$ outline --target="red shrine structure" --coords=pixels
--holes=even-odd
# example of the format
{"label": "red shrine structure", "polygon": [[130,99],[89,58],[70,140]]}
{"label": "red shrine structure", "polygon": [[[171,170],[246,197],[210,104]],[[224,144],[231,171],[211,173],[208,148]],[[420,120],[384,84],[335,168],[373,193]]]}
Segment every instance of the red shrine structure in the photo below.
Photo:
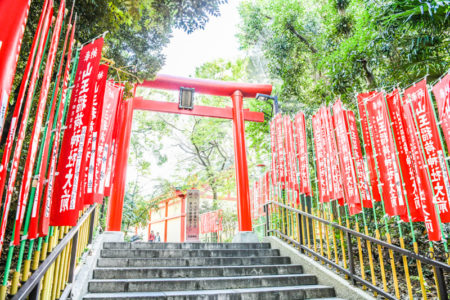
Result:
{"label": "red shrine structure", "polygon": [[216,118],[229,119],[233,121],[233,127],[237,196],[238,229],[240,233],[252,232],[248,169],[245,142],[245,121],[264,122],[264,115],[260,112],[254,112],[243,108],[243,98],[256,98],[258,93],[271,95],[272,86],[263,84],[249,84],[190,78],[185,78],[160,74],[153,80],[148,80],[136,85],[135,87],[142,87],[169,90],[191,90],[196,93],[216,96],[231,97],[232,107],[225,108],[205,106],[193,106],[188,109],[180,108],[179,103],[149,100],[138,97],[134,97],[126,101],[121,112],[120,121],[121,125],[118,140],[118,150],[115,168],[116,172],[112,186],[113,190],[109,203],[107,227],[107,231],[120,231],[121,227],[123,203],[125,193],[126,173],[133,114],[133,110],[142,110]]}

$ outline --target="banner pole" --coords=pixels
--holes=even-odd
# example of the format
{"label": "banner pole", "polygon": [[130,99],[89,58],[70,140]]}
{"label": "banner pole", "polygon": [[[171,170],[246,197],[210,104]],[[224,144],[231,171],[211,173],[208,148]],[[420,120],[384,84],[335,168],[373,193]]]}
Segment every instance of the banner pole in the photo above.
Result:
{"label": "banner pole", "polygon": [[[404,183],[402,168],[399,159],[398,155],[395,155],[397,163],[399,167],[399,171],[402,184],[403,193],[406,198],[406,205],[411,235],[413,242],[413,244],[416,243],[416,239],[411,215],[409,205],[409,201],[408,196],[405,190],[405,181]],[[413,294],[410,277],[408,264],[406,256],[402,256],[404,268],[405,276],[407,280],[407,286],[409,297],[412,300],[413,298]],[[383,92],[383,96],[388,114],[389,121],[391,133],[394,138],[394,144],[395,152],[399,154],[398,148],[396,142],[396,137],[392,125],[393,123],[391,117],[386,95]],[[401,225],[402,221],[399,216],[396,216],[396,222],[398,226],[400,244],[401,248],[405,249],[405,245]],[[420,269],[419,275],[420,281],[423,282],[423,275]],[[400,103],[402,103],[401,96],[400,98]]]}
{"label": "banner pole", "polygon": [[[361,244],[361,240],[358,236],[357,238],[358,252],[360,265],[361,269],[361,276],[365,281],[365,268],[364,261]],[[348,211],[347,206],[348,201],[345,201],[344,201],[344,205],[346,218],[346,227],[350,229],[350,223],[349,221],[350,219]],[[355,217],[355,231],[360,232],[359,224],[359,220],[356,214]],[[339,163],[337,167],[341,169],[338,171],[342,171],[343,167],[341,166],[341,162],[339,157]],[[335,136],[335,129],[333,125],[331,129],[333,137]],[[336,148],[337,154],[340,155],[340,150],[342,149],[337,149],[337,147]],[[343,190],[343,194],[344,200],[345,200],[346,196],[345,197],[345,193]],[[366,288],[365,286],[361,287],[365,290]],[[331,108],[330,110],[330,117],[331,115]]]}
{"label": "banner pole", "polygon": [[[366,150],[366,146],[364,141],[364,137],[360,140],[362,140],[364,153],[366,154],[365,166],[365,170],[367,170],[368,174],[368,180],[367,182],[372,204],[372,210],[375,222],[375,234],[376,238],[381,240],[381,238],[378,221],[376,210],[376,202],[373,196],[372,187],[370,181],[371,175],[370,173],[371,171],[368,165]],[[383,255],[382,249],[381,245],[377,245],[377,247],[381,272],[384,291],[388,292],[385,270]],[[363,134],[363,130],[361,122],[361,117],[359,112],[357,98],[356,101],[356,110],[358,115],[360,130]],[[368,186],[370,182],[370,187]]]}
{"label": "banner pole", "polygon": [[[357,163],[355,156],[355,147],[352,141],[351,129],[347,115],[346,121],[348,132],[347,131],[348,139],[350,144],[350,148],[352,156],[353,164],[355,171],[355,176],[357,184],[360,182],[357,169],[358,168]],[[369,266],[371,274],[371,280],[373,285],[376,286],[376,280],[373,261],[371,242],[367,240],[366,243],[367,248],[369,257]],[[364,230],[365,234],[369,236],[369,233],[365,214],[365,210],[364,203],[360,187],[358,190],[361,206],[362,217],[364,226]],[[356,140],[357,136],[355,136],[355,141],[359,143],[359,140]],[[361,182],[364,182],[364,178],[361,178]],[[377,292],[374,292],[374,295],[377,296]],[[355,122],[356,124],[356,119]],[[361,262],[362,264],[362,259]]]}
{"label": "banner pole", "polygon": [[[448,243],[449,236],[447,235],[444,240],[444,247],[446,254],[447,259],[447,263],[450,264],[450,254],[449,250]],[[440,143],[443,150],[444,152],[444,146],[442,134],[440,129],[438,127],[439,139]],[[436,124],[440,124],[440,123],[437,118],[436,112],[433,105],[433,114]],[[443,227],[440,217],[439,219],[440,225],[443,236],[444,237],[446,233],[447,232],[443,230],[442,231]],[[430,87],[431,86],[427,85],[427,92],[429,96],[430,102],[432,98],[431,99]],[[448,161],[444,159],[445,161],[445,168],[447,173],[449,173],[448,165]],[[439,209],[438,212],[440,212]]]}
{"label": "banner pole", "polygon": [[[390,244],[392,244],[391,237],[387,220],[387,215],[385,209],[384,201],[380,179],[380,173],[377,160],[377,154],[374,143],[372,131],[369,119],[367,107],[364,100],[363,106],[364,106],[367,122],[372,149],[374,156],[375,165],[377,174],[378,183],[378,187],[381,200],[381,204],[383,213],[383,218],[385,226],[387,241]],[[397,298],[400,298],[400,294],[395,263],[393,252],[390,248],[389,250],[390,262],[391,266],[394,283],[394,287],[395,293]],[[381,262],[382,257],[381,255],[380,260]]]}
{"label": "banner pole", "polygon": [[[52,138],[49,145],[47,138],[49,127],[51,125],[54,113],[54,105],[55,97],[57,97],[59,87],[60,77],[62,73],[62,69],[67,42],[71,27],[71,19],[70,17],[63,49],[60,59],[57,73],[55,76],[56,82],[53,91],[50,103],[48,107],[47,119],[45,124],[44,131],[39,151],[38,158],[35,168],[34,179],[38,177],[41,172],[46,172],[46,168],[42,168],[42,162],[46,146],[51,145],[52,143]],[[34,238],[30,239],[28,237],[28,232],[30,224],[30,219],[33,208],[36,205],[35,211],[38,211],[40,199],[35,200],[36,191],[37,187],[33,184],[31,189],[25,221],[23,236],[30,240],[28,255],[24,263],[24,270],[22,276],[22,281],[26,281],[28,279],[28,275],[30,268]],[[21,256],[19,255],[16,271],[20,273],[20,268]],[[58,100],[56,111],[59,109],[62,93]],[[22,250],[25,239],[21,240],[21,252],[24,252]],[[43,165],[47,167],[47,164]],[[64,25],[63,21],[62,28]],[[61,37],[62,31],[60,35]]]}
{"label": "banner pole", "polygon": [[[417,120],[416,114],[414,110],[414,108],[410,99],[407,100],[409,106],[410,106],[416,129],[416,134],[417,134],[419,138],[422,155],[424,159],[426,165],[428,165],[428,162],[426,157],[424,148],[423,143],[422,136],[420,132]],[[434,203],[434,207],[442,234],[442,238],[444,242],[444,247],[446,248],[447,247],[446,243],[446,239],[444,237],[444,232],[442,226],[442,224],[440,218],[440,213],[439,208],[438,208],[436,203]],[[429,241],[429,250],[431,255],[434,255],[434,246],[432,242],[433,241]],[[435,283],[436,283],[436,287],[440,286],[438,284],[436,272],[436,268],[433,267]],[[429,170],[428,167],[425,167],[428,177],[430,183],[430,185],[432,181],[431,179],[431,175]],[[431,184],[431,188],[433,195],[433,199],[435,198],[435,194],[433,186]],[[439,298],[440,297],[439,293],[439,289],[437,289],[438,297]]]}
{"label": "banner pole", "polygon": [[[340,236],[340,240],[343,258],[344,268],[347,268],[345,245],[343,231],[339,229]],[[340,200],[336,199],[336,204],[338,219],[338,223],[341,227],[342,226],[341,215],[339,201]],[[337,152],[338,157],[339,153],[336,142],[336,134],[334,126],[330,125],[331,129],[333,142],[335,143],[335,148]],[[340,160],[338,158],[338,166],[342,179],[342,174],[341,170],[342,168]],[[330,117],[333,118],[332,111],[330,108]],[[343,195],[343,199],[345,198],[345,194],[343,189],[342,191]],[[344,276],[348,279],[348,274]],[[344,205],[345,207],[345,202]],[[333,236],[334,238],[334,233]]]}
{"label": "banner pole", "polygon": [[[313,163],[315,167],[315,180],[314,180],[316,188],[316,207],[317,213],[319,218],[323,218],[322,211],[320,207],[318,183],[318,173],[317,160],[315,152],[315,141],[313,131],[312,121],[311,123],[310,132],[311,136],[313,159]],[[323,245],[323,235],[322,226],[321,222],[318,222],[319,232],[320,240],[319,238],[320,248],[320,252],[322,257],[324,256]],[[324,264],[324,260],[321,260],[321,263]]]}
{"label": "banner pole", "polygon": [[[334,134],[333,133],[333,128],[331,110],[330,110],[328,115],[328,109],[327,112],[327,120],[329,127],[330,131],[329,132],[331,136],[331,140],[328,142],[331,143],[330,147],[330,151],[329,155],[332,155],[332,149],[336,150],[337,152],[337,146]],[[331,232],[334,251],[335,261],[338,265],[339,263],[339,259],[336,239],[334,227],[331,227]],[[333,201],[330,200],[329,204],[330,218],[330,222],[335,223],[333,208]],[[340,168],[339,163],[335,162],[334,164],[338,163],[337,164],[337,170],[341,176],[340,176],[342,179],[342,174]],[[338,199],[334,199],[337,209],[339,206]],[[339,183],[342,189],[342,193],[344,193],[341,183]],[[333,189],[334,187],[334,178],[333,180]],[[332,167],[332,171],[334,168],[336,167]],[[330,159],[330,161],[332,160],[334,159]]]}
{"label": "banner pole", "polygon": [[[284,151],[283,150],[284,157],[284,178],[285,186],[284,184],[285,205],[290,206],[292,201],[291,194],[290,184],[289,179],[289,174],[290,174],[288,162],[289,157],[288,156],[288,139],[289,139],[288,135],[287,128],[285,128],[285,120],[286,119],[282,118],[282,125],[281,129],[283,133],[283,137]],[[292,239],[293,235],[292,230],[293,229],[292,224],[292,215],[291,211],[285,210],[286,215],[287,231],[288,229],[287,233]]]}
{"label": "banner pole", "polygon": [[[294,143],[293,143],[295,155],[295,160],[297,168],[298,173],[294,174],[298,185],[299,191],[299,203],[297,206],[297,208],[304,212],[307,212],[305,203],[306,199],[305,200],[306,195],[300,194],[300,188],[301,184],[300,175],[300,164],[298,155],[300,151],[297,146],[297,142],[298,136],[294,133],[299,133],[300,128],[296,128],[295,118],[294,116],[293,130],[294,134],[293,135]],[[301,214],[298,221],[300,222],[301,229],[296,230],[299,230],[298,234],[299,242],[300,242],[304,245],[308,244],[308,248],[311,248],[310,241],[310,234],[308,218],[304,218]],[[300,241],[300,230],[301,230],[302,241]],[[305,228],[306,226],[306,231],[307,237],[305,237]],[[306,132],[305,137],[306,139]]]}
{"label": "banner pole", "polygon": [[[8,250],[7,259],[5,264],[5,268],[1,290],[0,296],[1,298],[6,297],[6,290],[8,282],[10,267],[11,269],[11,264],[13,256],[14,249],[14,245],[12,245],[12,241],[11,240],[11,244]],[[45,53],[48,47],[48,43],[51,35],[51,28],[47,36],[44,48],[43,53]],[[43,66],[44,56],[43,54],[39,63],[39,74],[41,71]],[[36,89],[35,85],[34,88],[32,92],[30,92],[34,95]],[[15,231],[15,221],[14,223],[12,233]],[[6,212],[6,206],[2,214],[4,215]]]}
{"label": "banner pole", "polygon": [[[279,164],[278,151],[277,147],[278,147],[277,141],[278,143],[277,134],[277,128],[275,119],[272,119],[273,129],[273,137],[271,134],[271,138],[274,145],[274,152],[275,160],[274,164],[275,168],[274,173],[274,181],[275,179],[274,188],[274,195],[276,198],[276,202],[279,202],[280,196],[280,192],[281,192],[278,181],[278,174]],[[282,210],[279,206],[276,207],[277,215],[277,226],[281,226],[281,228],[284,228],[284,222]]]}

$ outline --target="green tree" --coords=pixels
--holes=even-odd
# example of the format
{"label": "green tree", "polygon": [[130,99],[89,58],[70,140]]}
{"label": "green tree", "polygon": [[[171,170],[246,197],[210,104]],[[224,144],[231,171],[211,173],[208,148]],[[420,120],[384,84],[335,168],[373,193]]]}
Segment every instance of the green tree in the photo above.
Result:
{"label": "green tree", "polygon": [[313,112],[321,103],[328,103],[341,96],[344,102],[353,104],[354,92],[397,84],[404,86],[427,74],[432,81],[444,73],[450,67],[449,48],[449,1],[382,1],[360,0],[281,1],[254,0],[256,1],[243,1],[240,7],[241,23],[239,37],[242,48],[249,50],[258,49],[267,60],[270,74],[273,79],[282,79],[279,88],[283,110],[289,114],[302,108],[307,113]]}

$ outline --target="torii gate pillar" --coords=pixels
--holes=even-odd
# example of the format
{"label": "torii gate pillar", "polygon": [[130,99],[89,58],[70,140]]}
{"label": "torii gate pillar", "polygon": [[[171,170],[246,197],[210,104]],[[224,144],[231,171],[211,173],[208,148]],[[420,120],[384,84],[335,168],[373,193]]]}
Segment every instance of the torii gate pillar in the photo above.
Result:
{"label": "torii gate pillar", "polygon": [[245,121],[264,122],[264,114],[257,112],[251,112],[243,108],[243,97],[255,98],[257,93],[270,94],[272,90],[272,85],[254,84],[247,84],[190,78],[183,78],[166,75],[158,75],[156,79],[151,81],[144,81],[140,86],[158,89],[178,90],[182,87],[195,88],[195,93],[231,97],[233,108],[225,108],[196,106],[191,110],[181,110],[176,103],[145,100],[141,98],[134,98],[132,102],[125,106],[122,112],[121,131],[115,168],[116,172],[113,183],[112,196],[110,200],[108,214],[108,231],[120,231],[122,219],[122,209],[125,190],[126,162],[128,158],[128,149],[131,130],[132,112],[129,106],[133,105],[133,109],[155,111],[169,113],[195,115],[199,116],[229,119],[233,119],[233,130],[235,154],[235,160],[237,195],[237,205],[239,234],[235,237],[234,242],[253,242],[257,241],[256,235],[251,236],[252,228],[249,188],[248,170],[245,141]]}
{"label": "torii gate pillar", "polygon": [[233,130],[235,154],[235,169],[236,175],[237,197],[238,201],[237,205],[238,219],[238,227],[240,232],[252,232],[252,226],[250,204],[249,187],[248,170],[245,141],[245,127],[243,109],[243,94],[238,90],[232,94],[233,110]]}

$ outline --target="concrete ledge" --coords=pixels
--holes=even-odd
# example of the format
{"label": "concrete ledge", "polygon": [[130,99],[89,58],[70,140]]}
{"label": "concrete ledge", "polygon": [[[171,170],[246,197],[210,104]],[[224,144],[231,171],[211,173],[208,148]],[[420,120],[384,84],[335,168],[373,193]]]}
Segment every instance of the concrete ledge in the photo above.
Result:
{"label": "concrete ledge", "polygon": [[337,297],[348,299],[360,300],[361,299],[373,300],[377,299],[362,290],[354,286],[348,281],[338,275],[317,261],[305,255],[300,253],[298,249],[294,248],[278,238],[270,236],[271,237],[264,237],[264,242],[269,242],[274,249],[279,249],[281,255],[290,257],[293,264],[299,264],[303,266],[304,273],[316,275],[320,284],[334,287]]}
{"label": "concrete ledge", "polygon": [[78,266],[75,271],[75,276],[70,295],[70,300],[81,300],[84,295],[88,293],[88,286],[89,280],[91,280],[93,276],[93,270],[100,255],[102,248],[104,242],[124,242],[124,232],[110,232],[106,231],[97,236],[94,240],[92,244],[88,246],[88,250],[84,253]]}
{"label": "concrete ledge", "polygon": [[239,231],[233,238],[232,243],[258,243],[260,242],[257,235],[254,232],[250,231]]}

